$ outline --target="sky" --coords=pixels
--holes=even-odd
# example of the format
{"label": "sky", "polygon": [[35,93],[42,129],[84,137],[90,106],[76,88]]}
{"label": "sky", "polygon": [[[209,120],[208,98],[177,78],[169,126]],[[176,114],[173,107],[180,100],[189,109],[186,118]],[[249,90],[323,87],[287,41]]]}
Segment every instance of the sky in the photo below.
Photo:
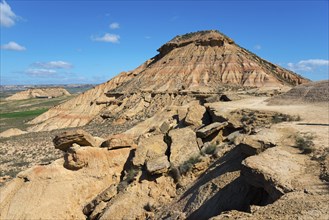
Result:
{"label": "sky", "polygon": [[328,30],[328,0],[290,1],[277,0],[273,1],[239,1],[235,0],[225,1],[113,1],[44,0],[40,1],[24,0],[0,0],[1,48],[1,85],[43,84],[102,83],[112,78],[121,72],[132,70],[157,54],[157,49],[162,45],[176,36],[195,31],[213,29],[218,30],[231,38],[239,45],[251,51],[265,59],[297,73],[312,80],[318,80],[329,79]]}

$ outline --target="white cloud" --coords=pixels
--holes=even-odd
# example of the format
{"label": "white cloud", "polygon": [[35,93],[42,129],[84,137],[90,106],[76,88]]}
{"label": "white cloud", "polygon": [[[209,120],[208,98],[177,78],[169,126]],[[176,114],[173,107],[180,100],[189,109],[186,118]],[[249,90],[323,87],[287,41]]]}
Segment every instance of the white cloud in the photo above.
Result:
{"label": "white cloud", "polygon": [[255,45],[254,48],[256,50],[261,50],[262,49],[261,45]]}
{"label": "white cloud", "polygon": [[0,2],[0,22],[1,26],[8,27],[10,27],[14,25],[16,20],[18,20],[18,16],[12,11],[10,6],[9,6],[5,0],[1,1],[3,2]]}
{"label": "white cloud", "polygon": [[52,61],[48,62],[38,62],[31,64],[34,66],[42,68],[51,69],[70,69],[74,66],[72,64],[64,61]]}
{"label": "white cloud", "polygon": [[317,59],[311,59],[307,60],[303,60],[298,63],[299,64],[306,65],[321,66],[328,66],[329,64],[329,60]]}
{"label": "white cloud", "polygon": [[115,34],[105,33],[105,35],[101,37],[95,37],[93,36],[91,37],[93,41],[105,42],[118,43],[119,43],[120,36]]}
{"label": "white cloud", "polygon": [[112,23],[108,26],[112,29],[119,29],[120,27],[119,23],[115,22]]}
{"label": "white cloud", "polygon": [[32,68],[27,70],[26,69],[25,73],[32,76],[39,77],[45,77],[53,75],[57,73],[56,70],[50,69],[36,69]]}
{"label": "white cloud", "polygon": [[23,46],[22,46],[15,42],[11,41],[10,42],[1,46],[1,49],[6,50],[21,51],[23,51],[27,49]]}
{"label": "white cloud", "polygon": [[329,65],[329,60],[319,59],[311,59],[307,60],[302,60],[297,63],[288,63],[287,65],[288,69],[292,70],[293,71],[310,72],[314,71],[315,70],[320,67],[328,67]]}

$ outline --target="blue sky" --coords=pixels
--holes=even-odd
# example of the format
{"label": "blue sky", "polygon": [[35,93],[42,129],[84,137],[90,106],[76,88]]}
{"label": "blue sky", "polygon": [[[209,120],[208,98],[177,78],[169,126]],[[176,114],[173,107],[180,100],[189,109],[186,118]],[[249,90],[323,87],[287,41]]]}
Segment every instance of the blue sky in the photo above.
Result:
{"label": "blue sky", "polygon": [[162,45],[177,35],[200,30],[217,29],[232,38],[239,45],[255,53],[264,59],[292,70],[312,80],[328,79],[328,25],[328,1],[311,0],[305,1],[152,1],[21,1],[1,0],[1,84],[46,84],[53,83],[57,84],[76,83],[101,83],[106,81],[123,71],[132,70],[145,61],[157,54],[156,50]]}

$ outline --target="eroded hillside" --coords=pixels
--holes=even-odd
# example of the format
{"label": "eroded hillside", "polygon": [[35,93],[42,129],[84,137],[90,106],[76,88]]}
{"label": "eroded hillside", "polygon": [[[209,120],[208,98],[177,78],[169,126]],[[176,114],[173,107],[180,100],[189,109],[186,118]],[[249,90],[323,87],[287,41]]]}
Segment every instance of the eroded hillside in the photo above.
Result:
{"label": "eroded hillside", "polygon": [[[125,108],[126,103],[130,103],[130,96],[134,99],[134,95],[142,93],[149,93],[146,95],[163,94],[174,94],[199,92],[204,93],[218,93],[224,86],[262,87],[281,88],[287,86],[293,86],[309,81],[292,72],[264,60],[235,44],[233,40],[216,31],[202,31],[176,37],[158,49],[159,54],[149,60],[131,72],[122,73],[108,82],[104,83],[66,103],[62,104],[38,117],[29,123],[33,125],[29,130],[33,131],[50,130],[68,127],[75,127],[85,125],[95,118],[99,113],[110,105],[111,111],[120,111],[120,108]],[[115,100],[123,94],[126,100],[121,99],[117,101]],[[139,108],[147,108],[147,106],[140,104]]]}

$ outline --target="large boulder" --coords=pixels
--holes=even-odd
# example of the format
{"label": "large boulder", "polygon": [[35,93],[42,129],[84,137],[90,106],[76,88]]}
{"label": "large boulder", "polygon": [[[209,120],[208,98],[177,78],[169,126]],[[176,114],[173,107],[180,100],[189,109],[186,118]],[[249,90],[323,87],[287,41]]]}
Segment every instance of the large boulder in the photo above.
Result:
{"label": "large boulder", "polygon": [[176,195],[176,186],[170,176],[162,176],[157,178],[153,181],[144,180],[140,180],[138,184],[129,184],[125,190],[120,192],[120,193],[108,202],[107,206],[104,211],[97,219],[101,220],[118,219],[156,219],[151,215],[153,214],[150,210],[154,211],[161,208],[166,204],[170,203]]}
{"label": "large boulder", "polygon": [[199,103],[196,103],[192,105],[188,108],[187,116],[186,114],[185,120],[185,124],[187,125],[191,125],[196,128],[199,127],[204,124],[205,116],[206,112],[206,108],[205,107],[200,105]]}
{"label": "large boulder", "polygon": [[123,133],[128,134],[137,137],[141,136],[141,135],[149,133],[149,132],[151,128],[155,128],[156,130],[160,130],[160,128],[163,124],[164,122],[168,123],[168,121],[171,128],[175,123],[173,120],[177,114],[177,107],[173,106],[162,109],[162,110],[159,111],[153,116],[141,122],[135,126]]}
{"label": "large boulder", "polygon": [[0,219],[85,219],[86,217],[82,211],[84,205],[111,185],[119,183],[122,171],[130,153],[130,149],[121,149],[109,151],[107,149],[90,147],[84,147],[79,149],[79,154],[87,164],[81,169],[73,171],[63,167],[64,159],[57,160],[51,164],[46,166],[38,165],[18,174],[16,178],[0,189]]}
{"label": "large boulder", "polygon": [[63,151],[67,151],[72,145],[74,143],[75,143],[81,146],[86,146],[99,147],[100,143],[97,139],[92,136],[87,132],[81,129],[76,130],[64,132],[56,136],[53,140],[54,145],[56,149],[59,149]]}
{"label": "large boulder", "polygon": [[135,157],[133,159],[133,164],[137,166],[143,166],[146,161],[164,156],[166,152],[168,147],[166,143],[164,141],[164,136],[160,134],[156,135],[145,138],[141,138],[141,139],[138,144],[138,146],[135,153]]}
{"label": "large boulder", "polygon": [[184,128],[171,130],[169,133],[169,137],[171,138],[170,158],[170,162],[175,166],[179,166],[180,165],[192,157],[199,153],[199,150],[196,138],[196,135],[192,129],[188,127]]}
{"label": "large boulder", "polygon": [[236,117],[236,115],[232,114],[232,109],[225,107],[222,106],[222,104],[217,102],[218,103],[206,103],[205,105],[210,115],[212,121],[215,122],[229,122],[231,126],[235,128],[239,128],[243,126],[240,120],[240,117]]}
{"label": "large boulder", "polygon": [[235,136],[233,142],[241,151],[242,152],[247,155],[250,156],[261,153],[262,152],[269,148],[274,147],[281,144],[283,135],[280,131],[268,129],[263,129],[258,133],[254,135],[239,134]]}
{"label": "large boulder", "polygon": [[303,159],[284,150],[280,148],[277,147],[268,149],[262,153],[257,155],[246,158],[242,163],[241,175],[244,176],[246,181],[250,184],[254,186],[259,188],[263,188],[269,195],[274,202],[276,200],[286,193],[291,192],[295,189],[298,184],[298,180],[303,173],[303,167],[302,163],[304,163]]}
{"label": "large boulder", "polygon": [[235,138],[234,143],[236,146],[240,148],[241,152],[245,153],[246,155],[250,156],[258,154],[262,152],[265,150],[265,149],[276,146],[272,143],[270,141],[269,143],[265,143],[261,140],[257,139],[257,136],[253,136],[241,134]]}

